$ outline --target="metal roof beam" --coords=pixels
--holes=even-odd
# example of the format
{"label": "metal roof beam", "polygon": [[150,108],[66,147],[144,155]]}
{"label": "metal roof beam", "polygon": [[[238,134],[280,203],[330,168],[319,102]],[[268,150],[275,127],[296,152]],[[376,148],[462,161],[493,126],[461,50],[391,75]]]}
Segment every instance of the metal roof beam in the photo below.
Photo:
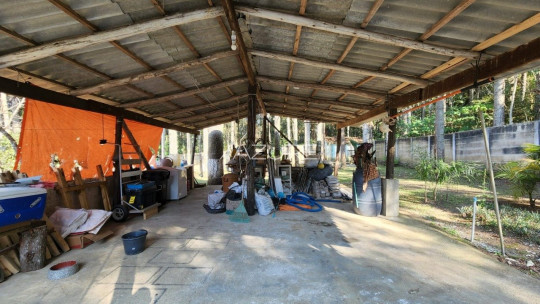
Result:
{"label": "metal roof beam", "polygon": [[0,68],[9,67],[28,62],[69,51],[75,50],[95,45],[101,43],[117,40],[174,26],[212,18],[223,15],[223,9],[220,7],[215,7],[184,13],[180,13],[153,20],[127,26],[115,29],[107,30],[57,41],[51,42],[0,56]]}
{"label": "metal roof beam", "polygon": [[459,56],[474,59],[478,58],[480,54],[479,52],[449,48],[427,43],[421,42],[415,40],[391,35],[378,33],[331,23],[309,18],[260,8],[247,7],[243,6],[238,6],[236,11],[249,15],[257,17],[311,28],[342,35],[357,37],[361,39],[391,45],[414,49],[437,54],[454,57]]}

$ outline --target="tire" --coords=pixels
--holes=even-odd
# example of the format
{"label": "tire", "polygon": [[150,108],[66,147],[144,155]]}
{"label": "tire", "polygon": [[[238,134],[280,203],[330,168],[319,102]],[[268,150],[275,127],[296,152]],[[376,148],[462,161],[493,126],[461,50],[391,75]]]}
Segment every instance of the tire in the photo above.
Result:
{"label": "tire", "polygon": [[112,216],[113,220],[117,222],[121,222],[126,221],[129,216],[129,210],[127,206],[123,205],[118,205],[114,207],[112,211]]}

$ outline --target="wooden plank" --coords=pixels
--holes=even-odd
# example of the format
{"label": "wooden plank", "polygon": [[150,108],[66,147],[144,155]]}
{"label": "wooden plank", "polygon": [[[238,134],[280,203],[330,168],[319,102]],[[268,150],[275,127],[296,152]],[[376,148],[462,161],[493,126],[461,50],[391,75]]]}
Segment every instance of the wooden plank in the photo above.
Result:
{"label": "wooden plank", "polygon": [[86,195],[86,187],[83,180],[79,170],[76,166],[73,170],[73,177],[74,181],[77,186],[81,187],[78,194],[79,201],[81,208],[86,209],[90,209],[88,203]]}
{"label": "wooden plank", "polygon": [[[7,264],[12,266],[13,265],[8,262],[10,261],[5,261],[2,259],[0,259],[0,266],[3,270],[5,278],[6,277],[8,277],[12,275],[13,273],[7,268],[9,267],[5,265]],[[1,256],[0,257],[4,258],[5,257]]]}
{"label": "wooden plank", "polygon": [[0,68],[13,66],[69,51],[80,49],[102,43],[117,40],[174,26],[217,17],[223,14],[223,9],[216,7],[214,8],[208,8],[185,13],[179,13],[169,16],[110,30],[107,30],[48,43],[42,45],[21,50],[0,56]]}
{"label": "wooden plank", "polygon": [[158,210],[159,204],[155,204],[151,206],[146,208],[145,209],[143,212],[143,219],[146,220],[155,215],[158,214]]}
{"label": "wooden plank", "polygon": [[55,173],[57,180],[58,190],[59,190],[62,201],[62,202],[66,208],[73,208],[73,205],[71,199],[67,193],[70,191],[66,190],[69,188],[63,169],[64,168],[53,168],[53,172]]}
{"label": "wooden plank", "polygon": [[200,114],[191,116],[184,118],[184,121],[188,122],[202,120],[206,120],[225,115],[226,114],[231,114],[234,116],[233,114],[237,113],[239,111],[243,111],[247,108],[247,104],[243,104],[239,107],[232,107],[225,109],[217,111],[213,111]]}
{"label": "wooden plank", "polygon": [[130,107],[135,107],[162,102],[167,100],[176,99],[206,92],[213,90],[222,88],[246,82],[248,80],[244,77],[241,77],[230,80],[207,86],[202,86],[195,89],[169,94],[162,95],[154,98],[140,100],[128,102],[122,104],[119,106],[125,108]]}
{"label": "wooden plank", "polygon": [[[187,113],[196,111],[209,108],[209,104],[203,104],[205,105],[200,105],[191,107],[187,107],[182,109],[171,111],[164,113],[157,114],[154,116],[171,116],[183,113]],[[212,105],[218,107],[231,102],[232,101],[238,101],[241,99],[245,98],[249,95],[247,93],[242,95],[232,96],[231,97],[221,100],[212,102]],[[176,120],[172,120],[172,123],[176,123],[182,120],[180,119],[174,119]]]}
{"label": "wooden plank", "polygon": [[[0,255],[4,255],[8,257],[10,261],[14,263],[17,268],[20,267],[20,264],[18,255],[15,249],[8,250],[5,248],[8,248],[13,247],[14,244],[18,244],[18,241],[17,243],[13,243],[10,239],[9,235],[2,235],[0,238],[0,249],[5,249],[8,251],[6,251]],[[12,273],[13,271],[9,266],[8,268]]]}
{"label": "wooden plank", "polygon": [[69,246],[67,243],[56,230],[54,225],[46,215],[44,215],[43,218],[47,227],[48,234],[52,235],[51,236],[56,242],[63,252],[66,252],[70,250]]}
{"label": "wooden plank", "polygon": [[47,244],[46,243],[45,250],[45,258],[46,260],[50,260],[52,257],[51,251],[50,250]]}
{"label": "wooden plank", "polygon": [[334,106],[359,110],[368,110],[374,107],[367,104],[360,104],[348,102],[344,102],[327,99],[317,99],[309,97],[302,97],[280,93],[268,91],[262,91],[262,96],[281,98],[288,99],[292,99],[302,101],[311,104],[316,104]]}
{"label": "wooden plank", "polygon": [[370,10],[364,19],[360,27],[364,29],[365,28],[366,28],[368,24],[374,16],[384,1],[385,0],[376,0],[370,9]]}
{"label": "wooden plank", "polygon": [[59,256],[61,253],[59,249],[58,248],[50,235],[47,235],[47,247],[49,248],[50,252],[53,257]]}
{"label": "wooden plank", "polygon": [[258,88],[257,86],[256,97],[260,111],[263,116],[266,116],[266,110],[263,99],[261,94],[259,86]]}
{"label": "wooden plank", "polygon": [[423,34],[419,39],[420,41],[424,41],[430,37],[441,28],[458,15],[476,1],[474,0],[464,0],[461,2],[455,7],[450,11],[442,18],[432,25],[432,27],[425,32]]}
{"label": "wooden plank", "polygon": [[385,97],[385,94],[381,92],[377,92],[369,91],[365,90],[351,89],[347,87],[336,86],[324,85],[309,83],[295,81],[291,81],[260,76],[257,78],[259,82],[266,82],[281,85],[286,85],[296,87],[301,87],[326,91],[337,93],[345,93],[373,99],[376,99]]}
{"label": "wooden plank", "polygon": [[259,50],[250,50],[251,55],[279,60],[292,62],[325,69],[334,70],[357,75],[361,75],[374,76],[387,79],[404,82],[404,81],[424,86],[429,84],[429,81],[416,77],[402,75],[354,67],[320,61],[312,60],[296,56],[292,56],[284,54]]}
{"label": "wooden plank", "polygon": [[259,8],[255,8],[243,6],[237,6],[236,11],[251,16],[302,26],[342,35],[357,37],[361,39],[379,43],[415,49],[421,51],[438,54],[451,57],[460,56],[472,59],[478,58],[479,54],[478,52],[443,47],[428,43],[420,42],[415,40],[391,35],[383,34],[327,22],[291,14],[285,13]]}
{"label": "wooden plank", "polygon": [[195,67],[221,59],[236,55],[237,51],[226,51],[224,52],[219,52],[212,55],[187,61],[165,68],[141,73],[121,78],[109,80],[96,85],[69,91],[70,95],[78,96],[88,94],[97,93],[109,88],[120,86],[163,76],[176,71],[184,70]]}
{"label": "wooden plank", "polygon": [[231,0],[221,0],[224,12],[229,24],[230,28],[235,31],[237,38],[236,40],[240,58],[248,79],[250,85],[254,86],[256,83],[255,74],[251,67],[250,60],[247,53],[247,49],[244,43],[243,35],[237,20],[237,13]]}
{"label": "wooden plank", "polygon": [[105,212],[106,211],[111,211],[112,209],[107,187],[107,181],[105,176],[101,165],[97,165],[96,168],[99,182],[100,181],[101,182],[99,188],[100,186],[101,197],[102,195],[102,200]]}
{"label": "wooden plank", "polygon": [[[124,132],[127,136],[130,141],[130,142],[140,158],[137,163],[131,163],[134,164],[140,164],[141,159],[146,169],[150,169],[151,168],[145,156],[137,142],[136,139],[133,135],[125,121],[122,122],[122,127]],[[129,166],[130,162],[130,161],[134,161],[136,160],[122,160],[123,164],[125,161]]]}
{"label": "wooden plank", "polygon": [[144,115],[92,100],[86,100],[65,94],[42,88],[28,83],[24,83],[1,77],[0,78],[0,91],[8,94],[30,98],[42,101],[48,103],[60,105],[92,112],[97,113],[115,116],[121,116],[128,119],[156,126],[175,130],[187,133],[198,133],[198,131],[190,128],[187,128],[172,124],[165,121],[151,118]]}

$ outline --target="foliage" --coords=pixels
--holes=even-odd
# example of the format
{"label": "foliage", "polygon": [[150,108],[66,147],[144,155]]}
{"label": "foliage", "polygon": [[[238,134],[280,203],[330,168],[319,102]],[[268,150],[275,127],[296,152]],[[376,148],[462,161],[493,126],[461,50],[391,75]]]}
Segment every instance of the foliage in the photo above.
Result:
{"label": "foliage", "polygon": [[424,181],[424,202],[427,202],[427,195],[428,185],[431,181],[433,185],[433,199],[436,203],[439,186],[450,183],[450,182],[457,183],[465,181],[471,181],[480,175],[475,165],[469,164],[462,161],[447,163],[442,160],[429,157],[423,152],[417,154],[420,155],[420,160],[415,167],[416,175],[420,180]]}
{"label": "foliage", "polygon": [[492,124],[493,102],[491,95],[479,100],[474,100],[468,105],[455,104],[446,111],[445,118],[445,133],[450,133],[471,130],[481,128],[481,124],[478,119],[477,113],[481,110],[485,114],[484,116],[487,125]]}
{"label": "foliage", "polygon": [[[13,148],[10,142],[5,136],[1,135],[0,136],[0,168],[2,171],[7,170],[12,170],[14,166],[15,162],[16,152]],[[13,137],[18,138],[18,134]]]}
{"label": "foliage", "polygon": [[535,208],[535,200],[533,196],[537,183],[540,182],[540,146],[531,144],[526,144],[524,150],[527,154],[527,159],[521,162],[509,162],[502,166],[500,171],[497,177],[506,179],[510,181],[513,196],[516,198],[526,195],[528,196],[531,208]]}
{"label": "foliage", "polygon": [[[501,222],[504,231],[509,232],[515,235],[528,238],[528,239],[540,245],[540,213],[504,205],[500,206]],[[476,216],[478,224],[489,228],[496,229],[497,225],[496,215],[494,209],[494,205],[483,200],[480,200],[477,208],[477,212]],[[458,208],[458,210],[464,218],[472,218],[473,207],[469,205]]]}

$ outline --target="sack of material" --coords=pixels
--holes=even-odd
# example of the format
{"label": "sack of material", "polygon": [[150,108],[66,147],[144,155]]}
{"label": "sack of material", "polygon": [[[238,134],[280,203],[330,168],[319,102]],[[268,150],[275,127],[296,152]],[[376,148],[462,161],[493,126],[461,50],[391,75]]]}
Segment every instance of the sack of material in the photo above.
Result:
{"label": "sack of material", "polygon": [[219,190],[215,190],[214,192],[209,193],[208,198],[208,205],[210,209],[223,209],[224,207],[221,201],[225,194],[223,191]]}
{"label": "sack of material", "polygon": [[265,216],[270,214],[274,210],[274,206],[273,202],[271,198],[268,194],[264,193],[264,194],[255,193],[255,200],[259,214]]}

